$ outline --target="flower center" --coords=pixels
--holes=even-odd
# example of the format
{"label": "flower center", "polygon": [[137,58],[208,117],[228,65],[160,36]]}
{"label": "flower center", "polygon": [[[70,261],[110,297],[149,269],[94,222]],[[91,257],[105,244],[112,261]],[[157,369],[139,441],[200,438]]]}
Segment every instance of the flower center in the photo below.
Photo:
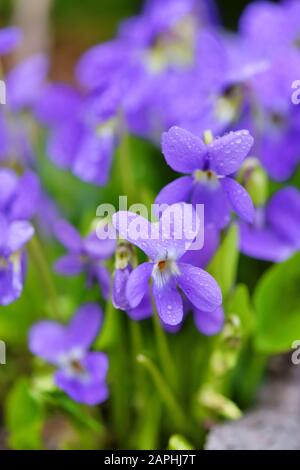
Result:
{"label": "flower center", "polygon": [[163,261],[159,261],[157,265],[160,272],[163,272],[165,270],[167,263],[167,261],[165,260],[161,260]]}
{"label": "flower center", "polygon": [[70,367],[74,372],[75,375],[80,375],[85,373],[85,369],[84,367],[79,360],[75,359],[72,359],[70,363]]}
{"label": "flower center", "polygon": [[164,259],[160,260],[155,264],[153,269],[152,276],[155,282],[158,287],[162,287],[167,284],[171,277],[176,276],[180,274],[180,271],[177,264],[175,260],[169,259]]}
{"label": "flower center", "polygon": [[174,26],[158,35],[153,41],[149,49],[146,54],[145,59],[146,65],[149,71],[153,73],[158,73],[164,71],[169,66],[173,66],[186,68],[192,65],[194,60],[194,48],[193,46],[197,30],[197,22],[193,14],[188,14],[178,21]]}
{"label": "flower center", "polygon": [[215,172],[209,169],[204,171],[202,170],[196,170],[193,175],[194,177],[194,181],[197,183],[208,183],[214,185],[218,182],[217,181],[218,178]]}

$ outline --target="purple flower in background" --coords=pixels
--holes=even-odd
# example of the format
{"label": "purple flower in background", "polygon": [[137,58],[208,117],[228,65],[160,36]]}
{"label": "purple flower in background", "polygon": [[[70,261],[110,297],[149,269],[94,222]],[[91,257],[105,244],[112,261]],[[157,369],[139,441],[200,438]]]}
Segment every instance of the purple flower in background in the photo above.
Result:
{"label": "purple flower in background", "polygon": [[254,2],[247,6],[240,20],[240,30],[242,37],[246,38],[254,47],[267,56],[272,57],[286,51],[288,48],[297,47],[300,35],[300,26],[299,22],[300,12],[299,0],[289,0],[278,4],[266,1]]}
{"label": "purple flower in background", "polygon": [[10,222],[0,213],[0,305],[7,305],[19,298],[22,292],[24,283],[26,263],[24,249],[25,244],[31,239],[34,233],[34,229],[30,223],[26,221],[14,221]]}
{"label": "purple flower in background", "polygon": [[60,220],[55,225],[55,235],[68,251],[68,254],[60,258],[55,265],[55,270],[62,275],[67,276],[75,276],[82,272],[86,273],[88,286],[90,286],[96,281],[99,285],[105,298],[108,299],[110,288],[110,275],[107,269],[103,264],[104,260],[111,257],[115,250],[115,240],[108,239],[106,240],[100,240],[97,236],[95,232],[93,232],[85,238],[82,238],[79,233],[74,227],[64,220]]}
{"label": "purple flower in background", "polygon": [[0,56],[5,55],[11,52],[18,46],[21,41],[22,37],[21,31],[16,27],[9,27],[1,29],[0,30]]}
{"label": "purple flower in background", "polygon": [[152,314],[152,307],[150,295],[149,296],[150,291],[146,291],[145,295],[137,307],[131,308],[129,300],[127,298],[126,292],[128,280],[133,269],[132,265],[134,256],[133,255],[133,246],[123,240],[119,244],[116,251],[116,266],[113,277],[112,297],[112,301],[115,308],[126,311],[130,318],[134,320],[141,320],[150,317]]}
{"label": "purple flower in background", "polygon": [[6,105],[0,109],[0,159],[8,162],[17,160],[22,166],[30,167],[34,167],[36,163],[32,139],[33,137],[33,129],[32,120],[29,112],[33,109],[40,94],[44,86],[49,64],[47,57],[42,54],[37,54],[25,60],[18,64],[10,70],[5,78],[6,86]]}
{"label": "purple flower in background", "polygon": [[35,108],[35,114],[41,122],[50,127],[50,133],[47,145],[47,152],[52,161],[61,168],[70,169],[77,177],[86,182],[98,185],[105,185],[108,180],[114,153],[120,140],[119,120],[117,116],[119,111],[120,96],[121,90],[116,87],[110,87],[104,94],[102,89],[94,91],[86,96],[82,96],[75,90],[69,86],[61,84],[54,84],[45,88],[38,101]]}
{"label": "purple flower in background", "polygon": [[163,134],[162,143],[162,148],[166,161],[173,170],[190,175],[177,179],[163,188],[157,197],[156,203],[160,204],[165,203],[170,204],[182,201],[194,204],[204,204],[205,214],[205,223],[214,225],[219,228],[223,228],[230,220],[230,207],[245,221],[252,222],[254,214],[254,208],[250,197],[247,192],[231,175],[237,171],[248,154],[253,144],[253,139],[247,130],[242,130],[229,133],[206,144],[201,138],[181,128],[173,127],[168,132]]}
{"label": "purple flower in background", "polygon": [[[222,297],[220,289],[213,277],[201,269],[181,261],[182,257],[192,243],[191,234],[195,228],[191,219],[183,221],[183,210],[184,204],[177,204],[165,210],[162,215],[158,224],[153,225],[144,218],[133,213],[127,212],[119,212],[113,216],[113,224],[123,238],[143,250],[150,259],[133,270],[128,279],[126,290],[127,299],[132,308],[138,307],[149,288],[150,277],[152,281],[152,291],[159,317],[164,325],[171,326],[179,325],[183,319],[183,300],[178,288],[182,291],[192,304],[204,315],[209,315],[221,305]],[[169,230],[166,237],[166,224],[171,214],[175,214],[173,223],[169,226]],[[180,236],[177,232],[179,226],[185,226],[189,233],[185,231]],[[140,232],[135,231],[138,225]],[[194,215],[189,211],[190,216]]]}
{"label": "purple flower in background", "polygon": [[253,224],[240,223],[240,246],[241,252],[249,256],[267,261],[280,262],[285,260],[300,249],[300,192],[293,187],[287,187],[275,193],[265,207],[260,207],[256,209],[255,220]]}
{"label": "purple flower in background", "polygon": [[29,336],[29,347],[31,352],[48,362],[58,367],[54,377],[56,385],[66,393],[74,400],[78,402],[90,405],[95,405],[101,403],[107,399],[108,395],[108,390],[105,382],[108,368],[108,358],[104,353],[98,352],[89,352],[90,347],[98,333],[102,323],[102,313],[98,305],[90,303],[81,306],[72,319],[68,326],[64,326],[59,323],[52,321],[42,321],[31,328]]}
{"label": "purple flower in background", "polygon": [[29,170],[24,172],[19,178],[13,170],[6,168],[2,168],[0,171],[0,213],[2,213],[10,220],[28,220],[33,218],[36,214],[40,202],[41,192],[40,182],[36,174]]}
{"label": "purple flower in background", "polygon": [[22,176],[18,177],[15,172],[10,169],[2,168],[0,171],[0,305],[7,305],[19,298],[22,293],[26,269],[26,255],[24,249],[26,244],[32,237],[34,233],[34,229],[28,220],[32,218],[36,213],[38,207],[40,194],[40,187],[38,179],[35,174],[29,171],[25,172]]}

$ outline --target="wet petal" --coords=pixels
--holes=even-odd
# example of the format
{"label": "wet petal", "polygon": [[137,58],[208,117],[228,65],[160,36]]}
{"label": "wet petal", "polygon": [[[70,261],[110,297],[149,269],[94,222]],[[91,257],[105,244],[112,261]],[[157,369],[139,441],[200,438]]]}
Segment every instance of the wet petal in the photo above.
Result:
{"label": "wet petal", "polygon": [[253,144],[254,140],[247,130],[241,130],[239,131],[231,132],[221,137],[214,140],[209,146],[209,154],[210,168],[219,175],[229,175],[237,171],[248,154]]}
{"label": "wet petal", "polygon": [[163,134],[162,141],[162,151],[169,166],[174,170],[181,173],[192,173],[194,170],[202,168],[207,149],[205,145],[201,139],[188,131],[178,127],[172,127],[169,131]]}
{"label": "wet petal", "polygon": [[158,314],[160,318],[165,325],[169,325],[173,326],[177,325],[181,323],[183,318],[183,303],[182,298],[176,287],[174,282],[170,281],[169,283],[159,288],[154,282],[153,287],[153,294]]}
{"label": "wet petal", "polygon": [[177,277],[177,283],[191,303],[200,310],[211,312],[213,311],[222,304],[222,294],[219,286],[213,277],[208,273],[200,268],[183,263],[178,263],[181,275]]}
{"label": "wet petal", "polygon": [[255,212],[253,203],[248,193],[238,182],[231,178],[225,178],[221,180],[221,184],[228,197],[230,203],[233,209],[237,214],[240,218],[249,223],[253,223]]}

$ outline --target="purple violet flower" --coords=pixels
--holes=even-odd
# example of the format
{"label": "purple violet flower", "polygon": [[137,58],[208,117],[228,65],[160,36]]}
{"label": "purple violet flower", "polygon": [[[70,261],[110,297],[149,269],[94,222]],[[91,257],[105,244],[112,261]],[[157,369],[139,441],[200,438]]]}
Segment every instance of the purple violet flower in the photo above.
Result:
{"label": "purple violet flower", "polygon": [[[183,300],[178,288],[182,291],[192,304],[204,315],[208,315],[222,305],[222,295],[219,287],[213,277],[201,269],[181,261],[182,257],[192,243],[191,233],[183,232],[179,238],[177,231],[178,227],[183,225],[183,204],[177,204],[170,207],[163,212],[158,224],[152,224],[142,217],[130,212],[121,211],[113,216],[113,224],[121,236],[144,251],[150,260],[140,265],[132,271],[127,282],[126,293],[130,305],[133,309],[140,304],[149,288],[150,277],[152,281],[152,291],[159,317],[164,325],[171,326],[179,325],[183,319]],[[166,237],[166,222],[171,213],[175,213],[174,222],[169,228],[169,232]],[[190,219],[186,227],[189,231],[194,230]],[[140,236],[136,231],[138,226],[140,230]],[[151,237],[153,233],[157,234]]]}
{"label": "purple violet flower", "polygon": [[110,288],[110,273],[103,264],[104,260],[111,257],[115,250],[115,240],[108,239],[106,240],[100,240],[97,236],[95,232],[93,232],[85,238],[82,238],[79,233],[74,227],[64,220],[59,220],[55,225],[55,235],[68,251],[68,254],[60,258],[55,264],[55,270],[60,274],[66,276],[74,276],[84,272],[87,276],[88,287],[92,285],[94,281],[98,282],[103,294],[104,298],[108,299]]}
{"label": "purple violet flower", "polygon": [[231,175],[237,171],[248,154],[253,144],[253,137],[245,130],[231,132],[219,138],[212,140],[206,145],[200,137],[178,127],[172,127],[168,132],[163,134],[162,141],[162,148],[166,161],[173,170],[189,175],[175,180],[162,189],[156,199],[156,203],[160,204],[165,203],[170,204],[182,201],[194,204],[204,204],[205,214],[205,223],[214,225],[219,228],[223,228],[230,220],[230,207],[234,210],[240,218],[248,222],[252,222],[254,214],[254,208],[250,197],[247,192]]}
{"label": "purple violet flower", "polygon": [[134,308],[131,308],[130,303],[127,298],[126,292],[128,280],[133,270],[132,264],[134,258],[132,245],[124,241],[121,241],[118,246],[116,252],[116,268],[113,276],[112,299],[114,307],[121,310],[126,311],[129,317],[134,320],[142,320],[148,318],[152,315],[152,306],[149,291],[146,291],[145,295],[138,306]]}
{"label": "purple violet flower", "polygon": [[34,233],[34,229],[30,223],[26,221],[15,221],[9,222],[0,212],[0,305],[7,305],[19,298],[22,292],[24,283],[26,263],[24,249],[25,244],[31,239]]}
{"label": "purple violet flower", "polygon": [[29,336],[29,347],[31,352],[59,368],[53,377],[57,386],[68,394],[73,400],[90,405],[95,405],[101,403],[107,399],[108,395],[108,390],[105,382],[108,368],[108,359],[105,353],[97,352],[89,352],[89,348],[97,335],[101,326],[103,316],[100,307],[96,304],[89,303],[81,306],[67,327],[53,321],[42,321],[31,328]]}
{"label": "purple violet flower", "polygon": [[240,248],[242,253],[249,256],[267,261],[280,262],[287,259],[300,249],[300,192],[292,187],[287,187],[275,193],[265,207],[260,207],[256,209],[255,222],[250,225],[243,222],[240,223]]}

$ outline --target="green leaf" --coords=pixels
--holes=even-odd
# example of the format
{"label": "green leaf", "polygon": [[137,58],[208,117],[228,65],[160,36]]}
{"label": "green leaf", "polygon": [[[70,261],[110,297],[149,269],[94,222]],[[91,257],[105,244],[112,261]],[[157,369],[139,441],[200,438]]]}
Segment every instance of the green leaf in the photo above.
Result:
{"label": "green leaf", "polygon": [[238,236],[238,229],[236,224],[232,224],[226,234],[218,250],[208,268],[208,271],[212,274],[219,284],[222,290],[223,296],[226,297],[235,283],[236,278],[239,254],[238,247],[239,243]]}
{"label": "green leaf", "polygon": [[239,317],[241,324],[241,330],[243,334],[247,334],[253,329],[255,319],[250,300],[249,292],[247,286],[243,284],[239,284],[234,291],[228,302],[227,309],[228,314],[235,315]]}
{"label": "green leaf", "polygon": [[190,443],[184,436],[177,434],[173,435],[172,435],[169,440],[168,447],[169,450],[193,450],[194,448]]}
{"label": "green leaf", "polygon": [[272,267],[264,274],[259,283],[254,294],[254,303],[257,316],[257,330],[255,340],[255,345],[258,351],[267,354],[275,354],[289,351],[294,340],[300,339],[300,252],[293,257],[284,263]]}
{"label": "green leaf", "polygon": [[40,403],[34,398],[30,392],[30,385],[26,378],[21,378],[11,390],[7,397],[6,406],[6,412],[5,416],[6,420],[6,424],[9,434],[9,445],[12,449],[19,450],[38,450],[43,448],[42,441],[43,409]]}

